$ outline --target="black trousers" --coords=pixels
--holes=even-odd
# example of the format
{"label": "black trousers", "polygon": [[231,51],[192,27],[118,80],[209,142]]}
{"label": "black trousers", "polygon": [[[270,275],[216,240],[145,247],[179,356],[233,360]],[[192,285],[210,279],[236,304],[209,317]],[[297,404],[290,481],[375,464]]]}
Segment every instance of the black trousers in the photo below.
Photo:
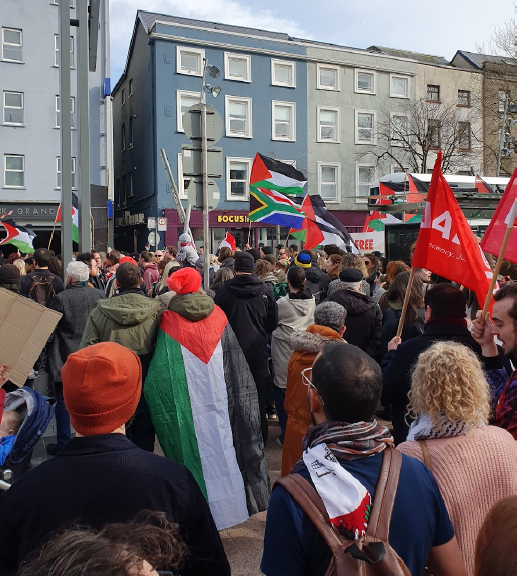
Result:
{"label": "black trousers", "polygon": [[269,391],[272,386],[272,381],[266,361],[263,365],[250,367],[257,389],[260,412],[262,432],[264,443],[267,441],[268,435],[268,424],[266,412]]}

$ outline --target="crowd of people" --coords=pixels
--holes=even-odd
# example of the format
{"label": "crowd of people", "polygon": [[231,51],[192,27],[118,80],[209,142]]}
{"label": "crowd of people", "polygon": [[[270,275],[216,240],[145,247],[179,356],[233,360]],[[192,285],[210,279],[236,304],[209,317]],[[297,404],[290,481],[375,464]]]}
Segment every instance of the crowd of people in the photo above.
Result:
{"label": "crowd of people", "polygon": [[[267,576],[343,574],[399,574],[447,576],[504,576],[516,573],[517,490],[517,284],[509,280],[495,293],[492,311],[483,317],[473,293],[418,268],[410,288],[410,262],[385,260],[379,253],[351,254],[332,244],[317,250],[299,250],[297,245],[220,248],[215,255],[201,253],[188,233],[180,235],[180,249],[78,253],[67,264],[43,247],[30,255],[13,252],[5,260],[0,252],[0,286],[60,313],[62,317],[25,382],[30,389],[43,370],[49,375],[49,395],[55,398],[56,442],[45,446],[50,459],[23,475],[0,495],[0,574],[72,576],[180,574],[184,575],[231,574],[219,532],[267,509],[261,572]],[[0,467],[6,462],[23,419],[18,411],[4,410],[0,424]],[[278,446],[282,448],[281,479],[271,487],[264,449],[271,426],[279,426]],[[2,373],[10,367],[0,366],[0,383],[7,394],[17,389]],[[209,260],[209,290],[202,289],[205,259]],[[408,289],[407,305],[399,337],[398,330]],[[153,453],[158,441],[165,457]]]}

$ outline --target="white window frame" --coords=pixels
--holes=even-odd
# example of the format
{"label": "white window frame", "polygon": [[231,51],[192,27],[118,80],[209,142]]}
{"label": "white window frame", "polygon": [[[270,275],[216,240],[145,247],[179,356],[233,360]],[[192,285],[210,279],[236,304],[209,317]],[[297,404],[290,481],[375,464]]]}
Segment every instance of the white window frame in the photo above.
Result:
{"label": "white window frame", "polygon": [[[361,110],[355,109],[355,127],[354,125],[355,143],[357,145],[376,145],[377,139],[376,135],[377,111],[371,110]],[[359,141],[359,133],[358,118],[359,114],[368,114],[373,115],[372,140],[367,142]]]}
{"label": "white window frame", "polygon": [[[176,73],[179,74],[193,76],[201,77],[203,74],[203,63],[205,56],[205,50],[193,47],[185,46],[177,46],[176,57]],[[197,54],[200,58],[200,66],[199,70],[193,71],[183,71],[181,68],[181,54],[184,52],[189,52]]]}
{"label": "white window frame", "polygon": [[402,145],[405,143],[404,142],[398,139],[394,138],[394,135],[392,130],[393,122],[393,118],[396,117],[402,117],[406,118],[407,126],[409,126],[409,118],[408,114],[396,112],[390,112],[390,139],[391,145]]}
{"label": "white window frame", "polygon": [[[253,160],[254,159],[249,158],[239,157],[226,157],[226,197],[227,201],[236,201],[249,202],[249,182]],[[244,197],[236,197],[231,195],[231,191],[230,168],[231,162],[241,162],[247,164],[247,180],[246,193]]]}
{"label": "white window frame", "polygon": [[506,103],[507,96],[506,91],[500,90],[498,92],[498,112],[504,112]]}
{"label": "white window frame", "polygon": [[[25,155],[4,153],[4,158],[4,188],[19,189],[25,189]],[[22,158],[22,171],[14,170],[9,170],[9,172],[17,172],[17,173],[21,172],[23,175],[23,186],[18,186],[8,185],[6,182],[6,176],[7,172],[6,163],[7,157],[18,157]]]}
{"label": "white window frame", "polygon": [[374,178],[373,176],[372,183],[376,178],[376,168],[374,164],[366,163],[356,163],[355,168],[355,203],[367,204],[369,198],[359,198],[359,174],[360,168],[369,168],[373,169],[374,173]]}
{"label": "white window frame", "polygon": [[[321,63],[317,63],[317,89],[321,90],[334,91],[341,91],[340,82],[340,76],[341,67],[336,65],[327,64]],[[321,84],[320,79],[320,72],[321,68],[332,69],[336,71],[336,86],[332,87],[326,86]]]}
{"label": "white window frame", "polygon": [[[296,87],[296,62],[278,59],[271,59],[271,85],[276,86],[294,88]],[[291,67],[292,72],[291,77],[291,82],[289,83],[280,82],[275,80],[275,65],[287,66]]]}
{"label": "white window frame", "polygon": [[[354,84],[354,88],[356,93],[365,94],[375,95],[377,87],[377,75],[375,71],[369,70],[357,69],[356,67],[355,71]],[[363,74],[372,76],[372,90],[363,90],[359,89],[358,82],[358,78],[359,74]]]}
{"label": "white window frame", "polygon": [[[319,105],[317,107],[317,142],[326,143],[340,143],[341,141],[340,134],[341,136],[341,128],[340,107],[336,107]],[[321,130],[320,113],[325,110],[331,111],[337,113],[336,126],[336,139],[330,139],[322,138],[321,134]]]}
{"label": "white window frame", "polygon": [[[182,153],[177,153],[178,162],[177,160],[178,172],[178,188],[179,198],[182,199],[187,200],[188,198],[187,192],[184,186],[184,182],[185,178],[183,174],[183,157]],[[186,177],[189,181],[189,187],[192,182],[193,177]]]}
{"label": "white window frame", "polygon": [[[2,44],[2,60],[8,62],[23,63],[23,30],[14,28],[6,27],[2,27],[2,36],[1,40]],[[15,60],[8,58],[4,58],[4,46],[6,45],[11,46],[15,46],[20,47],[21,55],[21,60]],[[4,31],[19,32],[20,34],[20,44],[16,44],[6,43],[4,39]]]}
{"label": "white window frame", "polygon": [[[410,97],[410,83],[411,77],[407,75],[401,74],[397,74],[393,73],[391,74],[390,75],[390,97],[394,98],[409,99]],[[407,80],[407,84],[408,88],[407,93],[406,95],[396,94],[393,91],[393,79],[395,78],[402,78]]]}
{"label": "white window frame", "polygon": [[[252,98],[248,97],[240,97],[236,96],[226,95],[225,98],[225,123],[226,137],[237,138],[252,138]],[[238,101],[241,103],[246,103],[248,108],[248,114],[246,120],[247,130],[245,134],[234,134],[230,133],[230,116],[229,109],[231,101]]]}
{"label": "white window frame", "polygon": [[[326,204],[341,204],[341,163],[337,162],[318,161],[317,164],[318,191],[318,193],[324,200]],[[331,200],[323,197],[322,190],[322,167],[331,167],[336,168],[336,200]]]}
{"label": "white window frame", "polygon": [[[51,0],[50,4],[58,6],[59,4],[58,0]],[[75,8],[75,4],[74,0],[70,0],[70,8]]]}
{"label": "white window frame", "polygon": [[[25,115],[24,106],[24,93],[22,92],[13,91],[5,90],[3,93],[2,121],[2,124],[8,126],[24,126]],[[6,109],[20,110],[21,108],[22,114],[22,123],[16,122],[12,122],[6,121],[5,116]],[[7,94],[12,94],[21,95],[21,103],[22,103],[21,107],[6,106],[5,98]]]}
{"label": "white window frame", "polygon": [[[225,51],[224,55],[225,79],[235,81],[242,82],[251,83],[251,56],[249,55],[226,52]],[[232,76],[230,72],[230,59],[237,59],[246,61],[246,77]]]}
{"label": "white window frame", "polygon": [[[289,102],[273,100],[272,103],[272,140],[279,141],[296,142],[296,104],[293,102]],[[290,137],[280,137],[276,136],[275,131],[276,124],[275,115],[275,109],[277,106],[286,107],[291,109],[291,132]]]}
{"label": "white window frame", "polygon": [[[72,190],[77,190],[76,166],[76,158],[72,156],[72,172],[71,170],[72,178]],[[56,190],[60,190],[61,186],[59,182],[59,175],[61,175],[60,164],[61,157],[57,156],[56,159]]]}
{"label": "white window frame", "polygon": [[176,90],[176,96],[177,118],[177,132],[185,133],[184,132],[182,120],[181,105],[181,99],[183,96],[196,98],[199,103],[200,99],[200,93],[191,91],[180,90]]}
{"label": "white window frame", "polygon": [[[54,128],[59,129],[60,127],[60,121],[58,124],[58,114],[61,114],[60,105],[60,96],[56,94],[55,101],[55,124]],[[71,117],[71,128],[76,130],[75,121],[75,97],[71,95],[71,107],[70,111]],[[59,107],[57,106],[59,101]]]}
{"label": "white window frame", "polygon": [[[59,55],[60,47],[59,34],[55,34],[54,37],[55,42],[54,53],[54,67],[59,68]],[[75,70],[75,40],[73,36],[70,36],[70,68]]]}

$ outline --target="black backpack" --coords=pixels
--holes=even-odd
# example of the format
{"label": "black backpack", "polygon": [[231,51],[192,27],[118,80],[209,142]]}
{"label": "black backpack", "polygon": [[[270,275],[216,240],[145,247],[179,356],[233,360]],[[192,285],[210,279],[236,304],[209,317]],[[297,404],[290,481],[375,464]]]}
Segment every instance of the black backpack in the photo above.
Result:
{"label": "black backpack", "polygon": [[33,280],[28,294],[29,298],[41,305],[47,307],[54,295],[56,294],[53,282],[56,277],[52,274],[46,275],[40,275],[34,274],[29,277]]}

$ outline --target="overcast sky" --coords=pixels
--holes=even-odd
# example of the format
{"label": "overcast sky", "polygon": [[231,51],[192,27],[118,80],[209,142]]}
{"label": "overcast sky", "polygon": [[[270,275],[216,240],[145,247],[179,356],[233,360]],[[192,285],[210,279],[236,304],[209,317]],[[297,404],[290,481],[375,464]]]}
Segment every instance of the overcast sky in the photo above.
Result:
{"label": "overcast sky", "polygon": [[256,1],[222,0],[111,0],[111,58],[113,84],[117,81],[124,67],[137,9],[143,9],[160,13],[289,33],[293,36],[360,48],[378,45],[443,56],[450,60],[458,49],[476,51],[476,46],[489,40],[495,26],[502,24],[513,16],[513,2],[509,0],[435,0],[431,3],[420,0],[364,0],[360,1],[350,0],[264,0]]}

